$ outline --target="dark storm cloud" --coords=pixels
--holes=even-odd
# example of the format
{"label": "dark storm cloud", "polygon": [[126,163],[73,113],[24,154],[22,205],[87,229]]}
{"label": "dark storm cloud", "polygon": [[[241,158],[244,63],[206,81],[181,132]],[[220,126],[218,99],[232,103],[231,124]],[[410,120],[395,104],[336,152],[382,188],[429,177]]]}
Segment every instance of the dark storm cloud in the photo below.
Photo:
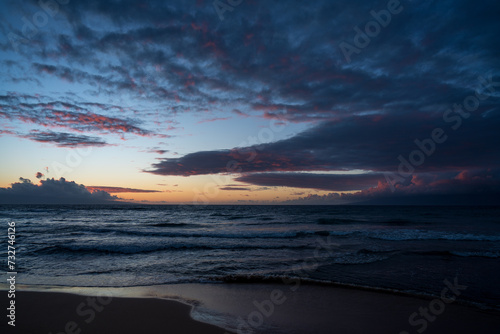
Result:
{"label": "dark storm cloud", "polygon": [[50,143],[54,144],[59,147],[67,147],[90,146],[94,146],[96,147],[109,145],[104,141],[96,137],[92,137],[84,135],[75,135],[68,133],[44,132],[31,132],[30,134],[23,136],[26,138],[35,141],[45,143]]}
{"label": "dark storm cloud", "polygon": [[337,191],[342,191],[359,190],[376,186],[379,181],[384,180],[384,175],[374,173],[362,174],[320,174],[298,173],[256,173],[254,174],[247,174],[233,179],[236,181],[261,186],[278,186],[324,190]]}
{"label": "dark storm cloud", "polygon": [[[479,111],[470,115],[468,119],[461,119],[457,113],[451,113],[447,123],[443,118],[443,114],[436,113],[423,115],[416,113],[387,116],[362,116],[346,118],[341,121],[324,122],[291,138],[276,142],[229,150],[195,152],[179,158],[167,158],[155,164],[149,172],[161,175],[195,175],[233,172],[300,171],[350,170],[355,169],[383,172],[397,170],[400,163],[399,155],[408,160],[410,153],[421,148],[415,143],[429,142],[434,129],[441,128],[446,138],[445,143],[426,144],[435,147],[421,166],[416,167],[416,172],[433,171],[453,171],[480,167],[487,168],[496,168],[500,166],[500,157],[497,144],[500,140],[500,134],[497,130],[500,126],[500,111],[496,109],[486,113]],[[453,131],[458,122],[462,122],[460,127]]]}
{"label": "dark storm cloud", "polygon": [[58,180],[53,179],[41,180],[39,185],[34,185],[29,179],[20,178],[20,182],[12,183],[10,188],[0,188],[0,204],[86,204],[111,203],[119,198],[112,196],[108,193],[104,191],[89,192],[84,185],[78,184],[73,181],[66,181],[63,177]]}
{"label": "dark storm cloud", "polygon": [[425,173],[412,176],[410,181],[407,185],[398,184],[394,193],[386,182],[381,182],[376,186],[356,193],[332,193],[324,195],[310,194],[304,197],[286,201],[287,204],[365,204],[376,205],[380,204],[427,205],[500,205],[500,170],[468,170],[457,173]]}
{"label": "dark storm cloud", "polygon": [[[298,122],[323,120],[368,112],[395,113],[410,110],[424,112],[465,95],[478,75],[492,69],[498,74],[498,45],[495,41],[500,25],[494,14],[500,9],[498,2],[491,0],[479,5],[469,1],[401,1],[402,12],[392,17],[390,24],[348,63],[339,47],[341,42],[353,43],[355,35],[354,26],[364,27],[373,18],[369,12],[387,8],[387,1],[318,1],[313,4],[300,1],[276,2],[248,2],[225,14],[225,20],[221,22],[212,2],[192,2],[134,1],[104,2],[95,0],[82,2],[73,1],[61,7],[57,17],[68,24],[69,29],[59,32],[42,28],[34,39],[41,44],[37,47],[31,45],[22,52],[36,54],[33,66],[37,72],[71,82],[94,84],[99,81],[100,90],[128,92],[141,99],[169,102],[178,110],[202,111],[208,103],[214,111],[221,111],[226,104],[248,109],[267,118],[284,118]],[[88,23],[90,17],[99,17],[102,23],[99,27]]]}

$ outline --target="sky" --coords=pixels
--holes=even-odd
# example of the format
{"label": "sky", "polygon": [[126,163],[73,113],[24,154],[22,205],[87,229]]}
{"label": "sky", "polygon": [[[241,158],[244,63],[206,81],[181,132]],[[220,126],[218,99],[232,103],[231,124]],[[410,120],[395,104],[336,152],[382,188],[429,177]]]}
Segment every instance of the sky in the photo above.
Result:
{"label": "sky", "polygon": [[79,1],[73,0],[1,1],[0,10],[0,203],[99,203],[122,202],[165,204],[500,204],[500,42],[500,3],[496,1],[398,1],[330,0],[318,1],[199,0],[173,1]]}

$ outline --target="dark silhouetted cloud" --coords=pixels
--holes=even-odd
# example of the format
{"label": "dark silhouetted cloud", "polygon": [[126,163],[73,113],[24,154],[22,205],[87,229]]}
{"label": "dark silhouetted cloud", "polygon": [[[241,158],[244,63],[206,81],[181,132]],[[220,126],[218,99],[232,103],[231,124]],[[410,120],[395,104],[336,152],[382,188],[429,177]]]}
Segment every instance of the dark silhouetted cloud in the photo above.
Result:
{"label": "dark silhouetted cloud", "polygon": [[58,180],[52,179],[41,180],[39,185],[35,185],[28,179],[20,178],[20,182],[12,183],[10,188],[0,188],[0,204],[102,204],[113,203],[119,198],[104,191],[98,190],[93,192],[89,192],[84,185],[75,183],[74,181],[66,181],[63,177]]}
{"label": "dark silhouetted cloud", "polygon": [[240,187],[229,187],[225,186],[227,187],[222,187],[218,188],[221,190],[234,191],[251,191],[251,189],[250,188]]}
{"label": "dark silhouetted cloud", "polygon": [[[500,168],[500,154],[496,143],[500,141],[500,111],[484,113],[480,110],[463,121],[454,113],[453,121],[445,122],[442,113],[423,115],[416,113],[403,113],[399,115],[371,116],[355,116],[338,121],[324,122],[291,138],[271,143],[227,150],[194,152],[179,158],[167,158],[153,165],[148,172],[160,175],[194,175],[236,172],[250,173],[272,171],[332,171],[361,170],[378,172],[397,171],[400,162],[399,155],[408,160],[412,151],[421,149],[415,141],[420,143],[429,141],[435,128],[441,128],[446,139],[445,143],[432,143],[433,151],[420,166],[416,167],[416,172],[434,171],[459,171],[464,169],[491,168]],[[454,130],[458,119],[463,125]]]}
{"label": "dark silhouetted cloud", "polygon": [[75,135],[68,133],[44,132],[32,132],[29,134],[24,136],[25,138],[33,140],[39,142],[48,143],[52,143],[60,147],[67,147],[90,146],[104,146],[109,145],[104,141],[96,137],[92,137],[84,135]]}
{"label": "dark silhouetted cloud", "polygon": [[276,186],[302,188],[336,191],[343,191],[360,190],[376,186],[380,180],[385,180],[383,175],[375,173],[359,174],[325,174],[303,173],[255,173],[253,174],[247,174],[236,178],[233,180],[254,185],[265,186]]}
{"label": "dark silhouetted cloud", "polygon": [[141,189],[127,188],[119,187],[99,186],[86,186],[86,189],[93,193],[97,191],[103,191],[109,193],[151,193],[160,192],[162,191],[152,190]]}
{"label": "dark silhouetted cloud", "polygon": [[324,195],[311,194],[301,198],[290,200],[284,203],[289,204],[339,204],[402,205],[500,205],[500,170],[481,171],[463,171],[459,173],[451,173],[447,175],[429,173],[425,173],[412,176],[410,181],[406,184],[397,184],[394,193],[386,182],[380,182],[377,186],[354,193],[332,193]]}

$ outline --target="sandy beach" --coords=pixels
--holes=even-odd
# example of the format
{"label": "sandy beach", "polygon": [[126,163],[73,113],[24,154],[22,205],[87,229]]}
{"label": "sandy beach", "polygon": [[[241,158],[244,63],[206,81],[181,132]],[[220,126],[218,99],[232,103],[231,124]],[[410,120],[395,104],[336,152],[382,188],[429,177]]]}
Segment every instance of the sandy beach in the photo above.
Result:
{"label": "sandy beach", "polygon": [[[0,327],[2,333],[43,333],[62,334],[91,333],[95,334],[124,333],[198,333],[221,334],[226,331],[215,326],[195,321],[189,316],[190,306],[176,301],[148,298],[112,298],[106,297],[100,298],[64,293],[32,292],[19,292],[16,298],[17,307],[15,328],[8,326],[4,320]],[[2,296],[2,305],[5,305],[6,296]]]}
{"label": "sandy beach", "polygon": [[[5,319],[0,326],[2,333],[154,333],[229,333],[230,331],[203,322],[210,322],[239,333],[395,333],[399,334],[416,333],[496,333],[500,325],[500,315],[496,312],[486,312],[454,303],[446,304],[442,311],[438,309],[438,302],[427,299],[354,289],[304,285],[293,291],[289,285],[277,284],[179,284],[144,287],[103,289],[97,288],[37,288],[41,291],[24,291],[16,293],[16,329],[8,328]],[[6,293],[2,293],[2,305],[6,305]],[[106,297],[97,298],[99,291],[105,292]],[[409,324],[409,317],[416,312],[413,323]],[[188,301],[190,305],[179,301]]]}

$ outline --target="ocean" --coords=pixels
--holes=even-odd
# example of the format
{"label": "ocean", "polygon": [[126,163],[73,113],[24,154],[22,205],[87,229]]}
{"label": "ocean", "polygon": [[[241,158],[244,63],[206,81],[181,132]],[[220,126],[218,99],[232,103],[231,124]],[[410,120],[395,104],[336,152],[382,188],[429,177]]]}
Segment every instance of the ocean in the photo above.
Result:
{"label": "ocean", "polygon": [[[500,309],[500,207],[384,206],[206,206],[172,205],[157,206],[141,205],[65,205],[53,206],[31,205],[2,205],[0,209],[0,219],[7,235],[7,222],[16,222],[17,284],[83,287],[119,287],[190,283],[245,283],[288,282],[299,279],[301,283],[315,285],[337,285],[417,295],[438,296],[445,285],[445,280],[467,286],[460,297],[460,302],[487,309]],[[7,247],[3,247],[2,256],[7,257]]]}

